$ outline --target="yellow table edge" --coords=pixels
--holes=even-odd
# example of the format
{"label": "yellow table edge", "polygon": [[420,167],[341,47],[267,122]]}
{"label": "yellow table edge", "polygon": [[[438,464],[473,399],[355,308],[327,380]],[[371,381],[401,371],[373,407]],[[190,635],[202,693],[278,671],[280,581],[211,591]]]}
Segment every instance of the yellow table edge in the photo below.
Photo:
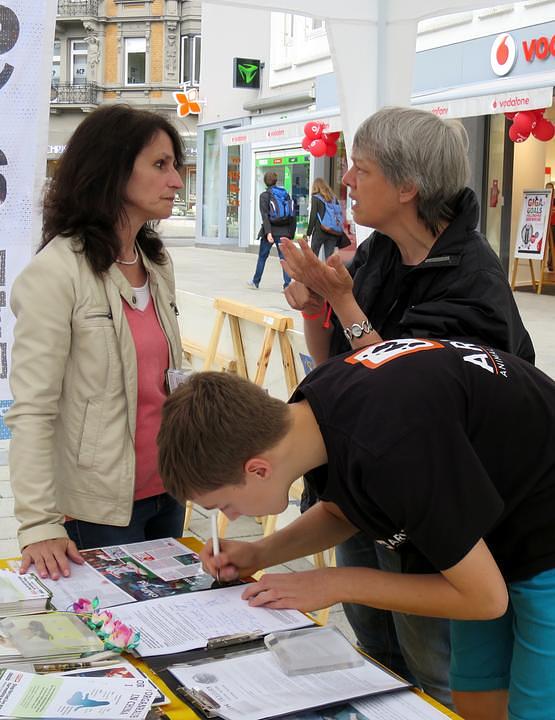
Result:
{"label": "yellow table edge", "polygon": [[[145,662],[141,659],[126,655],[125,657],[136,666],[152,680],[155,684],[170,700],[169,704],[161,706],[160,709],[170,720],[198,720],[199,716],[180,699],[176,696],[159,676],[147,666]],[[418,695],[424,700],[444,714],[447,717],[457,720],[462,720],[461,717],[442,705],[422,691],[417,689],[410,690]],[[190,536],[188,537],[178,538],[179,542],[195,552],[199,552],[203,546],[202,542],[196,538]],[[7,568],[10,560],[17,560],[17,558],[0,558],[0,568]]]}

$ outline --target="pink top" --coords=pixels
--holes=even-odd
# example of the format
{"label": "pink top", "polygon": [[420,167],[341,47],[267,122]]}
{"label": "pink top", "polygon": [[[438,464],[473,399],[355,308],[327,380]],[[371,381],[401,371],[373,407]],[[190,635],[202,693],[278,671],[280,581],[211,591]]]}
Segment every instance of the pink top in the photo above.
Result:
{"label": "pink top", "polygon": [[156,440],[161,422],[161,409],[166,398],[165,381],[165,371],[169,365],[169,349],[167,340],[158,320],[151,296],[144,311],[132,308],[124,300],[123,307],[133,338],[136,350],[138,395],[135,440],[135,454],[136,462],[134,499],[139,500],[166,492],[157,469],[158,454]]}

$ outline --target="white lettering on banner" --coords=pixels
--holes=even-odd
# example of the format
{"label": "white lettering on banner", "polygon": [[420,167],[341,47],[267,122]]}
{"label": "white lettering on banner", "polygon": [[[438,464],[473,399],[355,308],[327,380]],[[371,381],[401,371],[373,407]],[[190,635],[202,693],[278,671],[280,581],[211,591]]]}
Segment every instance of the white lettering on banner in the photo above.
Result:
{"label": "white lettering on banner", "polygon": [[[8,298],[12,282],[29,260],[40,229],[39,199],[44,178],[49,112],[50,77],[56,12],[56,2],[30,2],[26,0],[0,0],[0,117],[10,118],[10,123],[3,126],[0,150],[0,439],[10,436],[1,418],[11,403],[8,381],[14,320],[8,306]],[[33,72],[29,72],[29,57],[34,59]]]}
{"label": "white lettering on banner", "polygon": [[552,106],[552,87],[515,92],[484,95],[425,104],[413,103],[414,107],[431,112],[436,115],[445,118],[458,118],[502,113],[522,109],[531,110]]}
{"label": "white lettering on banner", "polygon": [[48,154],[52,154],[61,155],[64,151],[67,145],[63,144],[59,144],[61,145],[48,145]]}

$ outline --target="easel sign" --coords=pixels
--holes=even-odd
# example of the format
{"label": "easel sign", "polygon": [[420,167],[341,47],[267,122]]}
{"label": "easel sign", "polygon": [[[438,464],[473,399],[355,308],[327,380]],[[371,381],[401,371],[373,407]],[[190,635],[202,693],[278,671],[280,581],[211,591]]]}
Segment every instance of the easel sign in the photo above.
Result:
{"label": "easel sign", "polygon": [[513,270],[511,286],[514,290],[519,259],[528,259],[534,290],[537,286],[532,260],[541,261],[540,276],[537,292],[541,292],[547,256],[546,251],[546,245],[552,246],[553,240],[551,236],[550,217],[552,202],[552,190],[548,188],[539,190],[527,190],[523,191],[523,197],[519,223],[517,228]]}

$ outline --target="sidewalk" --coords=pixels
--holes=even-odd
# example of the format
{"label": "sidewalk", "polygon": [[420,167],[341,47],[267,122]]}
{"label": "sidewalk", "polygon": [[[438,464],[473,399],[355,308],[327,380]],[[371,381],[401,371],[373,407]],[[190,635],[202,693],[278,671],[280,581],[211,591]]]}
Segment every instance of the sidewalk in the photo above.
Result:
{"label": "sidewalk", "polygon": [[[283,280],[280,265],[274,249],[268,259],[259,290],[250,290],[245,283],[252,278],[256,264],[257,254],[206,248],[188,247],[170,247],[169,251],[174,260],[177,288],[204,296],[228,298],[258,307],[282,313],[293,318],[296,329],[302,330],[302,320],[298,312],[291,310],[282,292]],[[539,296],[526,287],[516,291],[515,298],[525,325],[530,333],[536,350],[536,365],[555,379],[555,286],[545,286],[545,293]],[[209,338],[210,327],[206,331]]]}

